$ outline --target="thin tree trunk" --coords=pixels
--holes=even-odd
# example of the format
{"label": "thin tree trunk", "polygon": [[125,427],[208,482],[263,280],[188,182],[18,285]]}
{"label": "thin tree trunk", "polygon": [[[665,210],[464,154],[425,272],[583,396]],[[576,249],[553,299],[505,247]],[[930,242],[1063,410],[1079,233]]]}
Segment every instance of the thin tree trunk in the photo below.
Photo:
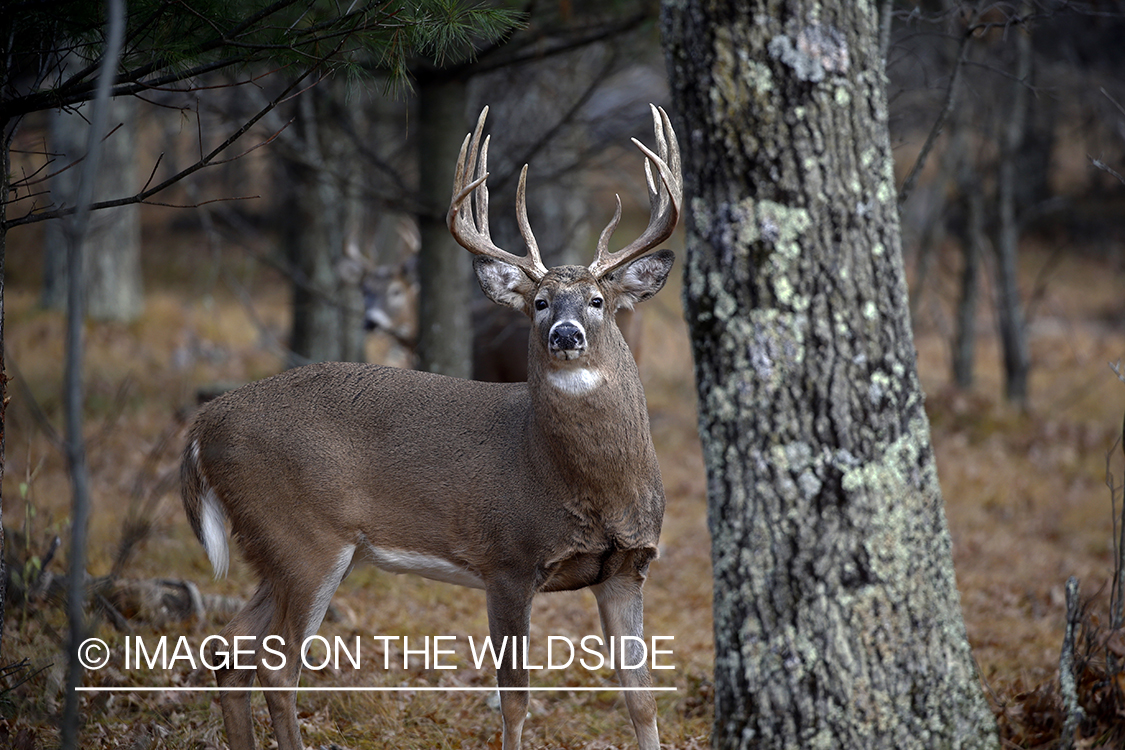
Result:
{"label": "thin tree trunk", "polygon": [[[141,271],[139,206],[129,205],[102,211],[91,217],[85,244],[86,288],[86,311],[91,319],[109,321],[133,321],[143,313],[143,285]],[[103,169],[99,170],[95,191],[99,197],[107,199],[131,195],[137,191],[136,158],[137,101],[132,97],[111,100],[109,118],[114,133],[101,144]],[[67,301],[68,269],[66,232],[62,222],[49,222],[46,227],[42,305],[54,309],[64,309]],[[57,154],[60,167],[75,163],[86,154],[89,106],[81,112],[58,111],[51,114],[50,145],[52,153]],[[51,201],[58,206],[75,204],[82,169],[80,165],[54,175],[51,180]]]}
{"label": "thin tree trunk", "polygon": [[346,81],[335,77],[297,98],[300,152],[283,161],[288,193],[285,215],[288,228],[282,239],[293,277],[293,317],[290,344],[290,366],[319,361],[362,361],[364,357],[362,296],[358,281],[340,273],[340,265],[359,216],[356,160],[349,148],[350,141],[340,119],[353,116],[354,108],[347,102]]}
{"label": "thin tree trunk", "polygon": [[[94,320],[130,322],[140,317],[144,307],[141,254],[140,217],[138,204],[99,212],[91,218],[86,265],[86,314]],[[133,195],[140,187],[136,171],[138,102],[133,96],[110,101],[110,128],[118,128],[102,144],[102,168],[99,172],[98,193],[108,198]]]}
{"label": "thin tree trunk", "polygon": [[977,310],[979,306],[980,288],[980,268],[986,244],[984,197],[970,159],[963,162],[959,188],[965,219],[965,228],[962,242],[963,266],[961,276],[961,289],[957,304],[955,337],[952,358],[953,377],[957,386],[966,389],[971,387],[974,379]]}
{"label": "thin tree trunk", "polygon": [[[919,238],[915,259],[914,286],[910,293],[911,319],[917,319],[918,311],[929,281],[929,275],[946,239],[948,224],[948,194],[956,191],[949,188],[958,184],[969,157],[966,152],[969,146],[966,136],[966,127],[964,112],[958,109],[949,122],[947,144],[941,155],[938,171],[929,190],[932,197],[927,213],[927,222]],[[962,60],[958,59],[955,64],[960,65]]]}
{"label": "thin tree trunk", "polygon": [[1013,80],[1011,109],[1004,116],[1005,126],[1002,130],[1001,155],[997,180],[998,222],[996,249],[997,253],[997,311],[1005,374],[1005,390],[1007,399],[1022,406],[1027,404],[1030,363],[1026,326],[1018,284],[1018,249],[1020,234],[1016,203],[1017,185],[1017,159],[1027,123],[1028,105],[1028,87],[1030,83],[1032,53],[1030,31],[1018,27],[1015,31],[1017,53],[1016,72]]}
{"label": "thin tree trunk", "polygon": [[109,95],[115,76],[124,33],[125,11],[123,0],[108,0],[105,52],[99,67],[96,94],[91,111],[91,124],[75,204],[78,210],[66,221],[68,246],[68,306],[67,311],[64,409],[66,426],[65,449],[73,490],[71,518],[71,543],[68,561],[67,608],[69,629],[68,665],[61,737],[62,750],[70,750],[78,746],[79,723],[77,686],[82,682],[83,665],[79,658],[79,650],[85,637],[86,548],[89,512],[88,483],[83,425],[84,391],[82,378],[84,344],[83,339],[84,299],[83,248],[98,169],[102,140],[107,130]]}
{"label": "thin tree trunk", "polygon": [[[6,415],[8,378],[6,373],[4,333],[5,327],[5,311],[4,302],[6,247],[7,230],[3,223],[7,216],[7,202],[0,199],[0,479],[4,475],[6,451]],[[15,129],[14,124],[0,119],[0,196],[8,196],[10,175],[10,149]],[[0,488],[0,581],[7,581],[6,560],[6,542],[3,523],[3,510],[4,500],[2,490]],[[7,663],[3,656],[3,636],[6,599],[6,586],[0,585],[0,663]],[[4,73],[6,62],[0,55],[0,80],[6,80]],[[0,23],[0,34],[3,34],[4,25]]]}
{"label": "thin tree trunk", "polygon": [[991,748],[997,745],[995,725],[977,679],[960,611],[947,529],[915,360],[902,260],[875,3],[806,0],[778,2],[670,0],[664,5],[664,34],[685,168],[687,248],[684,296],[692,341],[708,487],[714,580],[715,674],[715,748]]}
{"label": "thin tree trunk", "polygon": [[475,283],[472,275],[471,254],[459,246],[450,235],[445,220],[453,183],[453,168],[457,160],[462,140],[471,123],[466,122],[467,89],[463,81],[454,80],[438,82],[430,81],[419,84],[419,182],[424,211],[419,217],[421,244],[419,254],[419,336],[417,350],[420,369],[463,378],[472,377],[472,330],[470,310],[471,291]]}

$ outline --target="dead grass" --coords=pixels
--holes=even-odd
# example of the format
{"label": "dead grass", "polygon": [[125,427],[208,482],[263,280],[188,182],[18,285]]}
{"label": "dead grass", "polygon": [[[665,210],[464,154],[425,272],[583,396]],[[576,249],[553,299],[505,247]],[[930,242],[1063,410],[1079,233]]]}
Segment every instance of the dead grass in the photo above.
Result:
{"label": "dead grass", "polygon": [[[1110,507],[1104,482],[1105,456],[1120,428],[1125,390],[1105,365],[1125,355],[1125,304],[1121,300],[1122,271],[1107,262],[1069,257],[1054,269],[1032,320],[1035,371],[1031,409],[1022,414],[1002,404],[998,359],[991,321],[982,318],[978,386],[966,394],[947,388],[950,267],[936,280],[916,322],[920,371],[926,388],[966,622],[977,662],[999,709],[1032,712],[1028,698],[1054,679],[1063,632],[1065,579],[1076,574],[1089,594],[1098,590],[1111,572]],[[237,559],[228,578],[216,582],[183,517],[176,489],[160,494],[160,483],[177,472],[182,417],[199,385],[245,381],[274,372],[280,364],[274,347],[285,331],[286,295],[281,280],[249,264],[235,263],[232,277],[183,273],[150,289],[144,319],[131,326],[89,325],[87,432],[93,481],[90,572],[105,576],[113,562],[124,519],[156,491],[151,533],[123,573],[131,578],[190,578],[208,592],[246,596],[252,579]],[[657,683],[679,688],[658,698],[663,742],[673,748],[708,746],[712,711],[711,579],[704,478],[696,427],[690,355],[676,284],[646,305],[642,366],[668,500],[661,556],[647,587],[646,632],[674,636],[674,671],[657,674]],[[8,529],[30,530],[30,551],[41,554],[52,534],[67,532],[69,489],[62,459],[32,412],[30,394],[52,424],[60,424],[62,317],[36,309],[36,274],[20,263],[18,246],[6,294],[9,363],[19,367],[9,412],[4,519]],[[499,715],[476,693],[305,693],[299,699],[305,741],[350,747],[499,747]],[[487,632],[481,593],[360,568],[342,586],[322,633],[344,637],[452,633],[480,638]],[[171,692],[88,696],[84,701],[85,747],[211,748],[224,745],[217,703],[211,697]],[[0,713],[0,737],[33,749],[55,743],[54,717],[61,704],[63,616],[56,607],[10,607],[3,642],[6,663],[26,658],[34,674],[8,695]],[[528,747],[603,748],[633,745],[632,731],[618,693],[534,695],[525,737]],[[213,684],[204,670],[177,670],[176,675],[124,669],[120,657],[126,635],[201,638],[223,626],[222,615],[197,624],[136,625],[131,635],[101,624],[95,633],[109,642],[116,659],[89,681],[120,685]],[[433,671],[385,670],[366,667],[304,675],[308,685],[490,684],[491,676],[467,666],[435,677]],[[593,598],[587,591],[539,597],[533,616],[533,637],[599,633]],[[613,684],[607,672],[570,671],[541,678],[590,685]],[[1050,256],[1046,249],[1027,252],[1024,274],[1029,289]],[[193,238],[161,237],[168,258],[180,259]],[[254,696],[259,742],[269,743],[264,701]],[[65,549],[50,566],[63,571]],[[239,299],[253,298],[252,312]]]}

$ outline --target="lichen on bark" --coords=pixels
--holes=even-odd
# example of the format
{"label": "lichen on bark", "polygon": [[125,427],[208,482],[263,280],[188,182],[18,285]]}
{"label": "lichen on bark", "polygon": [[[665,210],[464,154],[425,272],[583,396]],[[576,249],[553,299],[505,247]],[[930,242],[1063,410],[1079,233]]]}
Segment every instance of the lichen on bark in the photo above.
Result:
{"label": "lichen on bark", "polygon": [[962,622],[941,498],[917,374],[903,276],[875,11],[870,3],[779,0],[721,3],[680,0],[664,6],[663,23],[676,118],[684,154],[687,242],[684,301],[692,338],[708,489],[715,583],[716,747],[828,748],[995,747],[995,726],[978,684]]}

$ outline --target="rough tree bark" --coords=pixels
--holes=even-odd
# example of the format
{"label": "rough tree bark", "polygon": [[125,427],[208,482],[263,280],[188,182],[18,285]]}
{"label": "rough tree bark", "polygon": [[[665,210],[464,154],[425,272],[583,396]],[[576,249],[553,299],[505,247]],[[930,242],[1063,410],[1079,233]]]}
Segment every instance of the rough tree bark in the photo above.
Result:
{"label": "rough tree bark", "polygon": [[901,256],[876,3],[838,0],[665,0],[663,30],[685,167],[687,251],[684,298],[694,354],[713,541],[715,646],[715,748],[996,748],[995,724],[977,680],[959,607],[947,529],[915,360]]}

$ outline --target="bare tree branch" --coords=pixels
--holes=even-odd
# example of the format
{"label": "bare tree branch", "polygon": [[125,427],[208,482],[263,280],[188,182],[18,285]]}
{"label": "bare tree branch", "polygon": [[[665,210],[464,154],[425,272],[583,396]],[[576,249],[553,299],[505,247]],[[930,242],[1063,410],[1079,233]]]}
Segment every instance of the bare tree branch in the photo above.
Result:
{"label": "bare tree branch", "polygon": [[[316,68],[310,68],[299,76],[277,96],[251,117],[218,146],[192,164],[156,185],[131,196],[94,203],[89,206],[90,211],[140,203],[149,203],[150,198],[177,183],[192,174],[206,167],[224,163],[231,160],[217,160],[217,156],[229,148],[267,114],[286,100]],[[55,210],[32,213],[0,223],[0,231],[6,231],[15,227],[68,216],[75,212],[75,207],[64,207]],[[276,132],[269,139],[243,152],[247,153],[273,140],[277,136]]]}
{"label": "bare tree branch", "polygon": [[1125,185],[1125,176],[1116,171],[1103,161],[1088,154],[1087,158],[1094,167],[1109,174]]}
{"label": "bare tree branch", "polygon": [[[19,180],[10,183],[9,190],[16,193],[21,189],[27,190],[30,186],[47,182],[53,177],[63,173],[85,162],[85,156],[79,157],[58,170],[44,175],[36,179],[32,179],[54,161],[53,156],[43,165],[30,174],[23,177]],[[123,124],[119,123],[101,139],[102,144],[121,128]],[[26,200],[26,196],[6,202],[11,203],[21,200]]]}
{"label": "bare tree branch", "polygon": [[[328,44],[336,47],[334,55],[342,48],[341,42],[354,37],[359,32],[395,27],[400,11],[388,2],[368,2],[330,19],[292,32],[284,43],[249,40],[246,34],[271,28],[263,22],[295,4],[299,0],[281,0],[249,16],[227,30],[217,30],[213,38],[201,42],[193,52],[193,58],[200,59],[212,53],[228,51],[218,58],[187,68],[179,68],[167,57],[158,53],[143,64],[120,72],[110,95],[115,96],[131,95],[237,65],[261,61],[280,51],[303,57],[313,66],[323,65],[329,57],[314,51]],[[91,100],[96,84],[90,77],[100,61],[100,57],[55,87],[0,101],[0,120],[15,119],[35,111],[69,106]],[[151,17],[142,22],[142,28],[153,22]]]}
{"label": "bare tree branch", "polygon": [[901,209],[915,187],[919,176],[938,137],[942,132],[956,101],[959,92],[962,73],[972,33],[971,29],[963,33],[960,40],[956,61],[950,75],[943,106],[912,168],[899,191],[898,204]]}

